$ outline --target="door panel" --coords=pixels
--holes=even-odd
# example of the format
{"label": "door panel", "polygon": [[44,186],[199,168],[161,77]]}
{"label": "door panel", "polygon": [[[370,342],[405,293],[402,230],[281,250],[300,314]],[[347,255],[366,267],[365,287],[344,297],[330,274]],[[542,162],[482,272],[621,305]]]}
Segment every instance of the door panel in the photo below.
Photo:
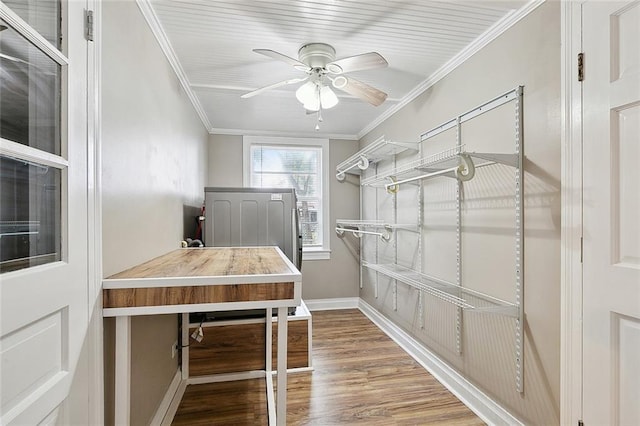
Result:
{"label": "door panel", "polygon": [[613,262],[616,266],[624,268],[640,268],[640,229],[637,225],[640,215],[640,167],[640,143],[638,143],[638,129],[640,129],[640,105],[626,106],[612,111],[612,136],[611,140],[612,148],[612,197],[613,223],[614,227],[612,237]]}
{"label": "door panel", "polygon": [[617,406],[611,408],[618,417],[620,425],[640,425],[640,406],[637,401],[640,394],[640,361],[640,322],[638,318],[614,315],[612,319],[613,323],[612,344],[612,352],[614,356],[613,364],[614,368],[612,380],[613,384],[613,400],[617,402]]}
{"label": "door panel", "polygon": [[[63,350],[67,345],[64,329],[64,320],[65,312],[59,311],[2,337],[2,387],[3,391],[2,404],[2,411],[7,412],[13,409],[30,395],[34,393],[38,388],[50,386],[62,378],[61,373],[66,374],[66,361]],[[27,369],[10,368],[28,361],[31,368]]]}
{"label": "door panel", "polygon": [[[43,128],[28,128],[27,143],[3,137],[0,141],[0,153],[35,167],[32,176],[51,168],[59,171],[58,188],[48,183],[29,191],[28,209],[39,207],[36,198],[47,196],[47,191],[56,191],[56,212],[46,221],[55,224],[59,249],[56,258],[44,265],[25,264],[23,269],[6,271],[0,275],[0,365],[2,378],[0,382],[0,425],[66,423],[64,402],[68,395],[72,381],[89,373],[76,369],[87,331],[90,307],[95,303],[89,300],[88,217],[88,174],[87,163],[89,155],[87,106],[87,42],[84,36],[86,1],[63,1],[60,8],[51,6],[48,2],[29,0],[0,2],[0,17],[18,34],[30,40],[30,47],[53,59],[61,67],[61,78],[54,84],[60,96],[54,103],[59,109],[44,108],[41,90],[46,79],[29,68],[42,65],[35,60],[40,56],[29,54],[30,63],[23,74],[16,73],[26,94],[30,120],[44,120],[48,125],[55,121],[55,126]],[[34,19],[41,23],[49,18],[53,26],[62,21],[62,52],[42,38],[38,28],[33,29],[27,24]],[[32,233],[27,238],[37,242],[37,232],[44,232],[43,217],[37,216],[23,231]],[[3,209],[18,208],[19,196],[1,200]],[[25,110],[19,110],[16,116],[5,115],[12,109],[2,109],[3,120],[17,120]],[[43,138],[51,142],[52,149],[40,143]],[[28,256],[37,256],[32,247],[28,247]],[[23,186],[16,185],[17,192],[25,191]],[[20,9],[18,14],[11,9],[12,5]]]}
{"label": "door panel", "polygon": [[640,220],[640,110],[640,50],[637,45],[640,34],[640,2],[594,2],[583,4],[583,50],[585,57],[585,78],[583,82],[583,227],[584,248],[583,263],[583,419],[585,424],[640,425],[640,366]]}

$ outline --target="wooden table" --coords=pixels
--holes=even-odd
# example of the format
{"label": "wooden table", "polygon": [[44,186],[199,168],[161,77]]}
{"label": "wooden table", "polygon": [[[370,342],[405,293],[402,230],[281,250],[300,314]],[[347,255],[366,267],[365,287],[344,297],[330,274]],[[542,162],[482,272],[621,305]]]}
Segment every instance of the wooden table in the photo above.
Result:
{"label": "wooden table", "polygon": [[[179,249],[114,275],[103,280],[103,317],[116,317],[115,402],[115,424],[128,425],[130,421],[131,316],[176,313],[203,312],[222,310],[267,309],[268,315],[275,307],[278,311],[277,332],[277,407],[274,408],[273,387],[270,372],[270,351],[265,351],[269,414],[269,424],[286,425],[287,331],[287,308],[300,305],[301,296],[301,274],[278,247],[235,247],[231,248],[207,247]],[[267,327],[271,325],[270,321],[266,321]]]}

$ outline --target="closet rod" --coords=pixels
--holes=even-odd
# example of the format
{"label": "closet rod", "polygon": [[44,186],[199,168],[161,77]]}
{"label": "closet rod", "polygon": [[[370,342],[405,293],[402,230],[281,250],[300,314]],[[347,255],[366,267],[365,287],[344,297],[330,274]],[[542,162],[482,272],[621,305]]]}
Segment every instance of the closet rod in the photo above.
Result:
{"label": "closet rod", "polygon": [[375,235],[380,237],[387,242],[390,238],[390,234],[388,231],[382,232],[365,231],[358,229],[351,229],[340,227],[336,227],[336,232],[340,235],[345,232],[351,232],[355,236],[359,238],[362,234]]}
{"label": "closet rod", "polygon": [[[461,165],[434,172],[429,173],[422,175],[409,178],[398,181],[396,181],[385,184],[385,188],[390,188],[400,184],[408,183],[414,181],[447,174],[448,173],[454,172],[459,169],[460,166]],[[487,163],[482,163],[474,166],[475,168],[479,168],[491,165],[496,164],[495,162],[485,162]]]}
{"label": "closet rod", "polygon": [[362,156],[359,161],[354,163],[348,167],[344,168],[346,169],[341,169],[336,175],[336,179],[340,181],[344,180],[346,176],[345,175],[346,172],[357,167],[363,170],[367,169],[369,165],[369,161],[366,157]]}

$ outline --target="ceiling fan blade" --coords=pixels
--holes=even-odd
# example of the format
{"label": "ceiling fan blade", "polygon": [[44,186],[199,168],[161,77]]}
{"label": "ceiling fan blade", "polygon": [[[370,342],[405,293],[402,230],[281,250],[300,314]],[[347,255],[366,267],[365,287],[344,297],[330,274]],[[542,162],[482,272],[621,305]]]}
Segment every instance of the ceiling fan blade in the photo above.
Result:
{"label": "ceiling fan blade", "polygon": [[254,53],[255,52],[286,63],[302,71],[305,71],[311,68],[309,66],[295,59],[275,51],[268,49],[253,49]]}
{"label": "ceiling fan blade", "polygon": [[378,52],[370,52],[362,54],[344,58],[337,60],[326,65],[326,69],[333,74],[338,74],[384,67],[388,66],[388,62]]}
{"label": "ceiling fan blade", "polygon": [[301,77],[303,78],[298,78],[286,80],[266,86],[244,94],[240,97],[245,99],[250,98],[266,91],[287,85],[302,82],[308,80],[309,77]]}
{"label": "ceiling fan blade", "polygon": [[385,93],[371,86],[350,77],[347,78],[347,83],[342,87],[338,87],[342,90],[350,94],[368,102],[375,106],[381,105],[386,99],[388,95]]}

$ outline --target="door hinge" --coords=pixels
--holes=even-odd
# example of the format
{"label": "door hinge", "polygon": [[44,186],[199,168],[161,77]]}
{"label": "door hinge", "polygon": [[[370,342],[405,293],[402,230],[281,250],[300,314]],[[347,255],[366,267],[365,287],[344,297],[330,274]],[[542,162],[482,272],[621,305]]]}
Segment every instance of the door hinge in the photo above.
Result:
{"label": "door hinge", "polygon": [[94,41],[94,20],[93,11],[91,10],[86,10],[85,13],[85,18],[86,32],[85,36],[88,41]]}
{"label": "door hinge", "polygon": [[584,426],[584,424],[582,420],[579,420],[578,422],[578,426]]}
{"label": "door hinge", "polygon": [[578,54],[578,81],[581,82],[584,80],[584,52],[583,54],[582,52]]}

